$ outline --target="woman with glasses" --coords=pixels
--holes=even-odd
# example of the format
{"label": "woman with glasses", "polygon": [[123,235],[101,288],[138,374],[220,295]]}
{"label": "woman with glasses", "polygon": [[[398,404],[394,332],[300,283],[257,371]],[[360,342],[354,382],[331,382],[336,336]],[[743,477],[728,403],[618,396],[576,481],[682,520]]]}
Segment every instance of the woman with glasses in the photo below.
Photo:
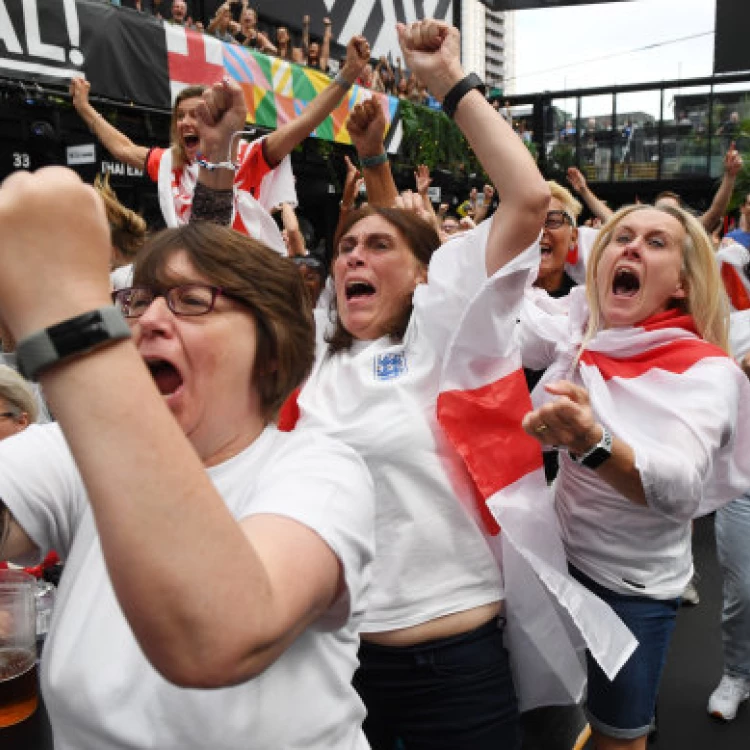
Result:
{"label": "woman with glasses", "polygon": [[227,228],[202,223],[166,231],[150,239],[135,263],[133,286],[115,292],[113,308],[108,286],[109,228],[94,191],[66,169],[50,168],[38,174],[15,174],[0,187],[3,269],[0,281],[1,312],[18,341],[19,364],[28,375],[42,380],[60,426],[31,427],[0,449],[0,559],[32,559],[54,545],[67,561],[41,666],[42,689],[58,749],[91,750],[117,747],[174,749],[305,748],[363,750],[368,746],[360,729],[365,709],[351,685],[373,544],[373,484],[361,459],[345,445],[315,432],[281,433],[273,425],[279,406],[307,373],[314,357],[312,323],[302,281],[295,265],[263,245]]}

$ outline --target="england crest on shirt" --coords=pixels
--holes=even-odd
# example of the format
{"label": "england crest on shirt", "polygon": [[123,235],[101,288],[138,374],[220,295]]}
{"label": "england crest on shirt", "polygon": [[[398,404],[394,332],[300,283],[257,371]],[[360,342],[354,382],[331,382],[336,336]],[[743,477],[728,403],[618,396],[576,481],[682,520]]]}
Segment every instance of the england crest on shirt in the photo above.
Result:
{"label": "england crest on shirt", "polygon": [[407,365],[404,351],[377,354],[374,361],[374,370],[375,378],[382,381],[391,380],[399,377],[407,372]]}

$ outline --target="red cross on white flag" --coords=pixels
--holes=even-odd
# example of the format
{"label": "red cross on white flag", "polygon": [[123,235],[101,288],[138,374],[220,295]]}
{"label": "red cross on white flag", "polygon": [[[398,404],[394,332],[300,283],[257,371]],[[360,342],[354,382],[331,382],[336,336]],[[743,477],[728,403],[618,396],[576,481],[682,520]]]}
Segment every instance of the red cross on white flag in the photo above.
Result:
{"label": "red cross on white flag", "polygon": [[164,23],[166,35],[171,95],[173,101],[177,94],[186,86],[199,84],[210,85],[220,80],[226,73],[223,63],[223,46],[220,40],[196,31],[192,31],[165,21]]}

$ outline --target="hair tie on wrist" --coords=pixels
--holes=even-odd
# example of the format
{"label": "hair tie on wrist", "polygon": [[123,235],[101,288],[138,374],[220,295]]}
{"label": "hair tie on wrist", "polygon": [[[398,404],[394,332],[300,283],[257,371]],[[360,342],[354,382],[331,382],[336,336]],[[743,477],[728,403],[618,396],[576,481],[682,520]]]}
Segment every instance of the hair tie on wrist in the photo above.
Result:
{"label": "hair tie on wrist", "polygon": [[383,152],[375,156],[367,157],[360,158],[360,166],[363,168],[371,168],[379,166],[386,163],[388,160],[387,152]]}
{"label": "hair tie on wrist", "polygon": [[340,70],[333,79],[335,83],[347,91],[353,86],[353,82],[348,81]]}

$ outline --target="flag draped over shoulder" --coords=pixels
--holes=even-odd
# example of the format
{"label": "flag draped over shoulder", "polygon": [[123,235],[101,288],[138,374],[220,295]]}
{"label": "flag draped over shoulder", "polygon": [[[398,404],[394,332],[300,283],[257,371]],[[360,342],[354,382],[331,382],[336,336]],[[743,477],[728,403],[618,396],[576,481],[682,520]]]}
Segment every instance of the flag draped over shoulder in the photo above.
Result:
{"label": "flag draped over shoulder", "polygon": [[735,242],[719,249],[716,255],[716,259],[719,266],[721,276],[733,309],[739,311],[750,309],[750,281],[744,269],[750,264],[750,250]]}
{"label": "flag draped over shoulder", "polygon": [[[288,254],[281,234],[270,212],[284,202],[296,207],[297,199],[290,159],[288,155],[272,170],[265,174],[261,181],[258,199],[254,198],[242,182],[235,183],[235,191],[232,227],[241,233],[259,239],[282,255]],[[200,167],[196,162],[177,170],[173,169],[171,149],[166,149],[162,155],[159,163],[158,180],[160,206],[167,226],[176,227],[188,223],[192,204],[192,198],[197,181]],[[236,160],[241,164],[250,157],[252,150],[261,148],[261,139],[252,143],[240,140]]]}
{"label": "flag draped over shoulder", "polygon": [[588,343],[578,359],[588,312],[583,287],[571,290],[569,306],[570,329],[565,344],[560,345],[556,359],[534,390],[533,401],[536,408],[550,398],[543,388],[546,383],[580,376],[597,418],[633,449],[649,507],[686,520],[712,511],[742,494],[750,485],[750,382],[723,350],[699,337],[693,319],[676,309],[657,314],[637,326],[602,330]]}
{"label": "flag draped over shoulder", "polygon": [[[585,680],[582,653],[587,646],[609,677],[614,677],[636,647],[636,640],[609,607],[569,577],[551,492],[544,478],[540,445],[520,428],[523,415],[532,408],[513,334],[526,283],[534,274],[539,262],[538,252],[525,252],[487,281],[457,323],[444,360],[438,402],[438,421],[463,459],[477,489],[478,508],[467,509],[481,522],[487,540],[503,571],[506,594],[507,639],[522,711],[539,705],[572,703],[581,699]],[[459,272],[460,262],[453,253],[436,253],[429,269],[429,286],[449,285]],[[440,315],[440,297],[435,295],[435,316]]]}

